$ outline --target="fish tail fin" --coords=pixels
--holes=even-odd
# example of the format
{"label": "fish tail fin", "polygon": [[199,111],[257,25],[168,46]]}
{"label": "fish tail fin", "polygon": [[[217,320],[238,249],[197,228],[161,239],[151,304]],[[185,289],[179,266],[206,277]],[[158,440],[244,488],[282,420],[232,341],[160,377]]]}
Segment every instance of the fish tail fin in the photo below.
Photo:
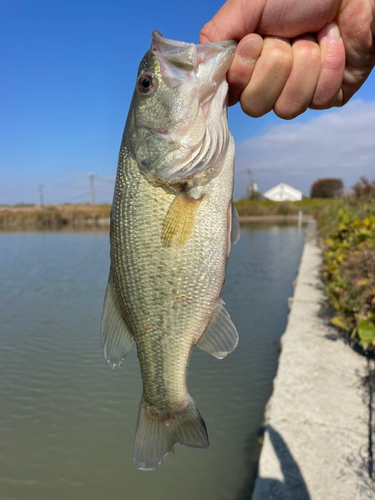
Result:
{"label": "fish tail fin", "polygon": [[134,457],[133,459],[137,469],[147,471],[155,470],[163,461],[166,455],[174,450],[174,444],[182,444],[189,447],[199,449],[208,448],[209,444],[207,432],[205,423],[201,416],[193,399],[188,395],[186,407],[182,410],[162,418],[153,407],[147,403],[143,397],[140,404],[138,418],[134,449]]}

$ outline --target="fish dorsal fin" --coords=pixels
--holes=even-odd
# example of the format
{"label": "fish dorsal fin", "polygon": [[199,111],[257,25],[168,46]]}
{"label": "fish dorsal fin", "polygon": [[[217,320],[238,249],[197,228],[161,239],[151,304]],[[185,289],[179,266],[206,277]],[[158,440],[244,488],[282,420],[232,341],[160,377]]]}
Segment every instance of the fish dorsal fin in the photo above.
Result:
{"label": "fish dorsal fin", "polygon": [[224,307],[224,302],[221,298],[219,305],[206,331],[196,346],[217,358],[222,359],[236,348],[239,339],[237,330],[230,318],[229,314]]}
{"label": "fish dorsal fin", "polygon": [[232,244],[236,244],[240,238],[240,225],[238,213],[233,201],[232,202],[232,215],[231,236],[231,242]]}
{"label": "fish dorsal fin", "polygon": [[195,198],[187,192],[183,191],[178,194],[172,202],[169,208],[163,224],[161,239],[163,246],[168,247],[182,248],[186,245],[193,231],[195,222],[196,214],[202,199],[202,196]]}
{"label": "fish dorsal fin", "polygon": [[133,336],[126,324],[123,318],[116,301],[113,288],[111,281],[111,278],[109,278],[105,296],[101,324],[101,343],[104,357],[109,365],[114,369],[118,368],[123,360],[131,349],[133,341]]}

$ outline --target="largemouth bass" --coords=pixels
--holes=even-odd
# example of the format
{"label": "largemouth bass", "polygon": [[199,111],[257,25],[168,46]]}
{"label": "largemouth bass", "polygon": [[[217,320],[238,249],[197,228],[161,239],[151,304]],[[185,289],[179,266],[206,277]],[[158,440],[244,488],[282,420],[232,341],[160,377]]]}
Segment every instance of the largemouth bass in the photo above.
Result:
{"label": "largemouth bass", "polygon": [[227,124],[227,84],[225,76],[233,57],[236,45],[234,41],[196,45],[166,39],[154,30],[150,49],[142,59],[121,145],[111,217],[111,265],[102,318],[101,335],[104,356],[111,367],[118,368],[135,339],[143,382],[143,393],[139,410],[134,449],[134,463],[139,470],[154,470],[177,443],[194,448],[207,448],[209,443],[205,424],[187,390],[187,372],[192,349],[197,346],[220,359],[236,348],[238,341],[238,334],[220,298],[231,244],[239,238],[239,223],[232,201],[234,166],[234,142]]}

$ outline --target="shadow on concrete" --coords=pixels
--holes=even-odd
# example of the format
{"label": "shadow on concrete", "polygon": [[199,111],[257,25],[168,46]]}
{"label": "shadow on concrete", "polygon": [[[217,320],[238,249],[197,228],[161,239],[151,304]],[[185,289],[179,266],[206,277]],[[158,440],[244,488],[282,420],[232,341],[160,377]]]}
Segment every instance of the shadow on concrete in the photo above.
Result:
{"label": "shadow on concrete", "polygon": [[259,458],[261,450],[261,443],[264,433],[264,428],[260,427],[257,431],[250,434],[247,438],[244,444],[244,463],[247,473],[242,486],[235,496],[234,500],[251,500],[254,489],[257,473]]}
{"label": "shadow on concrete", "polygon": [[279,461],[284,481],[272,478],[268,478],[258,477],[256,483],[254,500],[310,500],[310,496],[303,477],[297,464],[289,450],[289,449],[282,437],[272,426],[268,425],[265,428]]}

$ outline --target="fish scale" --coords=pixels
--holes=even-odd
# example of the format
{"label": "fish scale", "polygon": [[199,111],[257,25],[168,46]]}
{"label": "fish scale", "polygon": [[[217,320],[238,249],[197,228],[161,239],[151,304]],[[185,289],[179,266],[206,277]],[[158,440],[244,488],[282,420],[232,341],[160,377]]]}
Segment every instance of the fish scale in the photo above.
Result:
{"label": "fish scale", "polygon": [[[112,261],[117,271],[114,275],[114,283],[122,298],[121,305],[127,322],[133,331],[138,350],[147,399],[150,403],[161,404],[165,407],[172,406],[177,402],[168,400],[167,394],[179,393],[179,402],[184,401],[186,389],[185,374],[192,347],[192,339],[199,339],[203,332],[200,328],[201,323],[208,323],[210,313],[217,303],[225,276],[226,258],[223,252],[218,252],[215,242],[209,239],[226,241],[227,227],[227,206],[231,199],[231,193],[217,193],[216,197],[221,199],[222,210],[213,203],[202,204],[190,245],[181,251],[171,250],[166,251],[161,245],[160,236],[163,223],[173,196],[166,194],[160,187],[156,190],[142,177],[136,164],[131,158],[126,158],[122,166],[122,170],[127,188],[123,193],[119,211],[114,210],[112,215],[113,225],[110,234],[119,234],[120,243],[124,236],[116,220],[121,220],[126,213],[126,250],[123,254],[121,243],[118,249],[116,243],[112,244],[113,253]],[[163,357],[174,358],[175,352],[179,353],[182,362],[181,369],[175,370],[172,362],[173,377],[168,379],[165,372]],[[163,327],[154,332],[144,333],[145,325],[154,324],[154,318],[159,318]],[[183,295],[193,295],[191,303],[183,308],[176,299]],[[171,279],[173,284],[160,281],[160,269]],[[179,271],[171,276],[168,271],[173,266]],[[221,219],[221,223],[212,223],[212,218]],[[219,177],[215,182],[225,186]],[[152,227],[149,222],[149,214],[152,214]],[[193,251],[189,246],[194,246],[198,251]],[[208,257],[211,261],[208,268],[207,263]],[[224,168],[221,175],[227,174]],[[128,315],[128,309],[133,313]]]}

